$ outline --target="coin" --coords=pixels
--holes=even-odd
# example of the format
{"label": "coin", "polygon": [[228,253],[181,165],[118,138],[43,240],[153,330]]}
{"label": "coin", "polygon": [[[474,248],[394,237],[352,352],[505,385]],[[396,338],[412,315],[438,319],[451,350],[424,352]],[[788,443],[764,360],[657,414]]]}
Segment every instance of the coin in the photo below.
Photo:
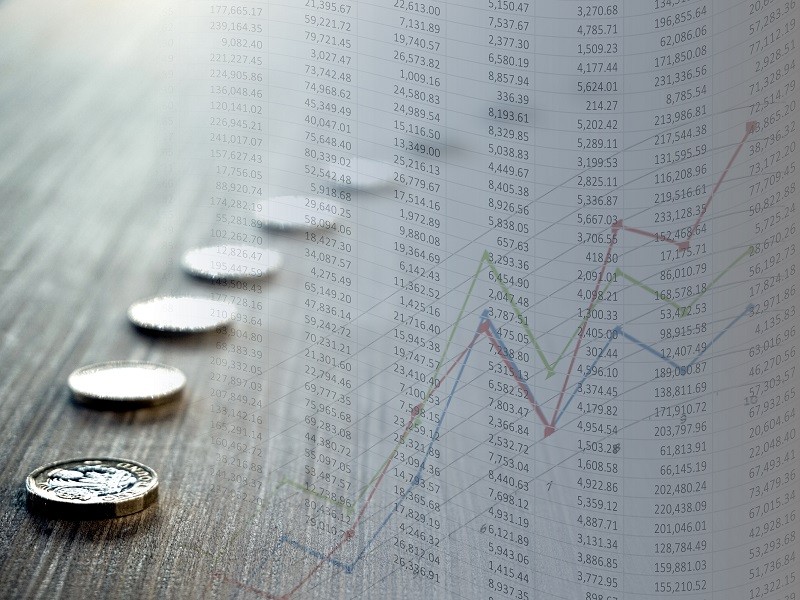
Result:
{"label": "coin", "polygon": [[281,264],[281,255],[274,251],[246,245],[220,245],[199,248],[190,250],[183,256],[182,264],[187,271],[194,275],[210,279],[218,279],[231,278],[235,279],[263,277],[277,270]]}
{"label": "coin", "polygon": [[371,159],[361,158],[353,158],[346,167],[335,163],[329,163],[328,173],[331,179],[349,187],[365,190],[378,188],[393,183],[395,171],[391,164]]}
{"label": "coin", "polygon": [[146,405],[155,405],[177,399],[186,385],[186,377],[179,369],[161,364],[141,361],[110,361],[81,367],[72,372],[68,379],[68,384],[76,400],[83,403],[114,408],[130,408]]}
{"label": "coin", "polygon": [[318,227],[329,227],[346,215],[343,205],[324,197],[308,196],[278,196],[270,198],[254,213],[265,227],[280,229],[312,229]]}
{"label": "coin", "polygon": [[209,331],[227,323],[232,319],[232,311],[228,304],[202,298],[183,296],[161,296],[135,303],[128,309],[128,316],[131,322],[137,326],[142,328],[165,332],[184,333]]}
{"label": "coin", "polygon": [[30,508],[51,517],[86,519],[119,517],[141,511],[156,500],[158,495],[158,476],[152,469],[135,461],[110,458],[94,458],[90,459],[74,459],[61,461],[38,468],[26,478],[27,501]]}

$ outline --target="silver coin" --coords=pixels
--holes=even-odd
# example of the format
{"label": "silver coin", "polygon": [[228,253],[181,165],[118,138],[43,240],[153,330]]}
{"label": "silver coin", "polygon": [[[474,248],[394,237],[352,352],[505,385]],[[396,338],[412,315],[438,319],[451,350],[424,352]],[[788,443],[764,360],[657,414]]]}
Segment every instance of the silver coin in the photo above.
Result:
{"label": "silver coin", "polygon": [[192,249],[184,254],[182,262],[184,268],[191,274],[210,279],[223,279],[227,278],[236,279],[263,277],[277,270],[282,263],[280,254],[274,251],[246,245],[221,245]]}
{"label": "silver coin", "polygon": [[255,211],[255,215],[265,227],[281,229],[313,229],[319,227],[329,227],[345,216],[346,212],[341,204],[323,197],[297,195],[299,196],[281,196],[271,197],[262,204],[260,210]]}
{"label": "silver coin", "polygon": [[332,181],[355,188],[365,190],[378,188],[394,183],[395,170],[391,164],[371,159],[361,158],[353,158],[348,166],[342,166],[333,163],[329,164],[328,172]]}
{"label": "silver coin", "polygon": [[135,461],[110,458],[64,460],[44,466],[32,472],[26,479],[27,502],[30,508],[51,517],[76,518],[82,519],[119,517],[141,511],[156,500],[158,495],[158,476],[152,469]]}
{"label": "silver coin", "polygon": [[111,361],[85,366],[77,369],[68,377],[68,385],[77,401],[88,404],[120,408],[159,404],[177,399],[186,385],[186,377],[179,369],[162,364],[140,361]]}
{"label": "silver coin", "polygon": [[232,319],[233,314],[232,308],[226,303],[201,298],[184,296],[161,296],[135,303],[128,309],[128,316],[131,322],[142,328],[165,332],[184,333],[209,331],[227,323]]}

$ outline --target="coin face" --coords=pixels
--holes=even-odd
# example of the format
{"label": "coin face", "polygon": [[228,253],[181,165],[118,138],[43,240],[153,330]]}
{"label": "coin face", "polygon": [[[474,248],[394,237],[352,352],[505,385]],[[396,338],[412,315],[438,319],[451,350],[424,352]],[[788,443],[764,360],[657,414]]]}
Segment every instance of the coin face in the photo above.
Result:
{"label": "coin face", "polygon": [[182,263],[185,270],[194,275],[210,279],[232,279],[259,278],[271,274],[281,266],[281,255],[274,251],[246,245],[219,245],[193,249],[187,252],[183,257]]}
{"label": "coin face", "polygon": [[68,384],[77,402],[111,408],[130,408],[164,403],[178,398],[186,385],[186,377],[179,369],[165,365],[141,361],[113,361],[89,365],[77,369],[68,377]]}
{"label": "coin face", "polygon": [[128,309],[128,317],[133,324],[142,328],[165,332],[184,333],[210,331],[229,322],[232,318],[233,311],[229,305],[225,303],[202,298],[183,296],[161,296],[135,303]]}
{"label": "coin face", "polygon": [[265,227],[280,229],[313,229],[319,227],[329,227],[347,214],[341,204],[323,197],[309,196],[277,196],[267,199],[255,213],[257,217]]}
{"label": "coin face", "polygon": [[157,499],[158,491],[158,476],[151,468],[134,461],[110,458],[94,458],[90,459],[75,459],[57,462],[35,470],[26,479],[27,502],[30,508],[47,516],[58,518],[77,518],[82,519],[119,517],[141,511]]}

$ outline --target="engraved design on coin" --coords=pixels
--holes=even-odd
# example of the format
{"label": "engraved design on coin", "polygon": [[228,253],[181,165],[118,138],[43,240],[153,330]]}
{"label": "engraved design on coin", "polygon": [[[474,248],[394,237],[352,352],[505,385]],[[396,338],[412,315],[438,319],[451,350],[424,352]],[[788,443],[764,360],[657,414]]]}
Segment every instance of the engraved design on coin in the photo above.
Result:
{"label": "engraved design on coin", "polygon": [[157,499],[158,479],[156,472],[141,463],[111,458],[63,460],[34,470],[26,479],[27,500],[31,508],[55,517],[82,518],[105,518],[122,516],[140,511]]}
{"label": "engraved design on coin", "polygon": [[119,493],[137,484],[136,476],[127,471],[111,467],[88,465],[86,466],[78,466],[67,469],[57,469],[48,473],[46,482],[41,485],[43,489],[53,491],[59,498],[87,501],[92,499]]}

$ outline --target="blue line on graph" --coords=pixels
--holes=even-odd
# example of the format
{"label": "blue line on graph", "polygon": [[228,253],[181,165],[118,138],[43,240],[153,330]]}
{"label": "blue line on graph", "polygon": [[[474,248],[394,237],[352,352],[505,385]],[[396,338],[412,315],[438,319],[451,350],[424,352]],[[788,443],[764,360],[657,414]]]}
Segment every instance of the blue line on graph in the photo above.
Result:
{"label": "blue line on graph", "polygon": [[352,565],[343,562],[333,558],[328,558],[322,553],[315,549],[302,544],[288,537],[287,535],[283,534],[280,538],[280,542],[285,542],[299,549],[320,560],[326,560],[335,566],[339,567],[350,573],[352,570]]}
{"label": "blue line on graph", "polygon": [[618,328],[622,336],[632,341],[641,348],[649,352],[665,361],[678,371],[681,375],[685,375],[688,370],[707,352],[710,347],[751,309],[753,305],[749,305],[746,309],[732,321],[706,345],[706,346],[693,360],[686,365],[682,366],[670,359],[662,357],[664,356],[656,351],[650,346],[642,342],[633,336],[625,332],[619,326]]}
{"label": "blue line on graph", "polygon": [[[425,467],[432,448],[453,398],[477,338],[481,332],[481,328],[485,322],[498,342],[517,375],[532,399],[532,394],[522,379],[519,369],[510,356],[506,347],[488,316],[488,309],[481,313],[479,324],[462,362],[422,461],[407,490],[399,498],[370,538],[352,562],[348,563],[329,557],[317,550],[293,539],[284,534],[279,537],[279,544],[285,542],[317,558],[344,570],[347,574],[352,573],[357,563],[361,560],[412,490],[421,482],[420,476]],[[682,366],[669,359],[665,358],[651,346],[644,343],[623,331],[621,324],[615,327],[611,336],[580,381],[575,384],[573,391],[554,421],[554,425],[565,412],[581,384],[585,382],[594,370],[593,368],[604,354],[611,343],[620,335],[632,341],[643,349],[668,363],[683,374],[702,357],[721,337],[754,307],[751,303],[736,317],[725,326],[688,365]]]}
{"label": "blue line on graph", "polygon": [[321,560],[325,560],[333,565],[342,568],[346,573],[351,573],[355,566],[363,557],[399,508],[402,503],[409,494],[421,481],[420,476],[426,465],[427,459],[430,454],[434,441],[438,438],[438,434],[459,383],[472,351],[475,342],[480,333],[481,326],[487,320],[488,310],[484,310],[481,316],[480,322],[462,362],[435,429],[422,460],[408,488],[397,501],[359,553],[349,564],[326,556],[317,550],[290,538],[284,534],[280,539],[296,547]]}
{"label": "blue line on graph", "polygon": [[455,393],[472,351],[475,342],[480,332],[480,327],[487,318],[487,311],[483,311],[478,329],[475,334],[467,352],[463,360],[445,405],[439,418],[436,427],[429,443],[424,457],[408,488],[399,500],[395,504],[395,508],[391,510],[364,547],[354,560],[352,564],[354,566],[363,556],[377,537],[381,531],[388,523],[392,516],[399,508],[402,503],[414,487],[416,487],[421,481],[420,477],[426,465],[427,460],[430,455],[434,441],[438,439],[440,429]]}
{"label": "blue line on graph", "polygon": [[597,363],[604,355],[607,349],[613,340],[620,335],[633,342],[641,348],[669,364],[678,371],[681,375],[685,375],[688,370],[732,327],[752,309],[753,305],[749,304],[744,310],[724,327],[705,347],[693,360],[686,365],[680,365],[674,361],[665,357],[651,346],[624,332],[621,325],[615,327],[611,336],[582,378],[573,387],[573,391],[557,416],[554,422],[554,426],[564,413],[576,394],[581,384],[585,382],[593,371]]}

